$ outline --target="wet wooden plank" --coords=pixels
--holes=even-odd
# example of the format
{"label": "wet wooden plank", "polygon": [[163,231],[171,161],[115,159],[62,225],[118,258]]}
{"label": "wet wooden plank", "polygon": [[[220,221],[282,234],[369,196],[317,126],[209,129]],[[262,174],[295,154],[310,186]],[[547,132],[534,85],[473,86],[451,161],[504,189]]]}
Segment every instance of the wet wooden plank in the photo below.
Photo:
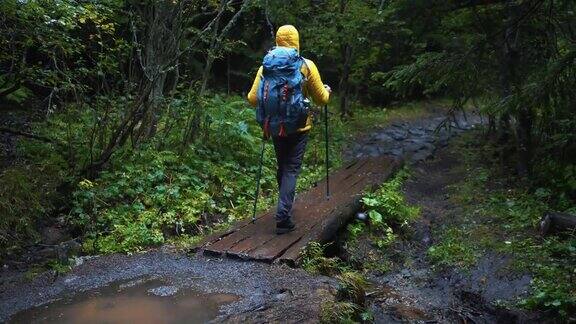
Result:
{"label": "wet wooden plank", "polygon": [[311,241],[325,241],[329,239],[352,217],[359,206],[362,193],[368,188],[383,182],[391,176],[399,167],[401,163],[390,157],[380,157],[376,158],[367,158],[353,162],[331,173],[331,196],[327,200],[325,196],[325,179],[306,192],[298,195],[293,211],[294,220],[297,225],[296,230],[287,234],[276,236],[275,231],[274,208],[260,215],[254,224],[250,220],[241,222],[225,233],[208,238],[202,243],[202,248],[206,254],[218,255],[269,262],[279,261],[291,263],[296,263],[302,249]]}
{"label": "wet wooden plank", "polygon": [[232,233],[222,237],[217,237],[209,241],[205,239],[205,243],[203,249],[206,254],[219,255],[225,253],[236,245],[252,236],[257,236],[264,228],[261,223],[265,223],[274,215],[268,211],[264,216],[257,219],[255,223],[250,222],[243,223],[241,227],[234,228]]}
{"label": "wet wooden plank", "polygon": [[303,237],[298,243],[293,245],[280,256],[277,261],[286,263],[293,265],[297,263],[301,252],[309,242],[314,241],[323,243],[327,242],[353,217],[360,207],[360,202],[363,192],[384,182],[392,176],[401,166],[402,162],[392,160],[383,165],[378,164],[383,162],[375,160],[364,175],[365,182],[361,183],[350,189],[348,197],[345,203],[338,204],[335,209],[330,212],[315,229],[308,232],[307,236]]}

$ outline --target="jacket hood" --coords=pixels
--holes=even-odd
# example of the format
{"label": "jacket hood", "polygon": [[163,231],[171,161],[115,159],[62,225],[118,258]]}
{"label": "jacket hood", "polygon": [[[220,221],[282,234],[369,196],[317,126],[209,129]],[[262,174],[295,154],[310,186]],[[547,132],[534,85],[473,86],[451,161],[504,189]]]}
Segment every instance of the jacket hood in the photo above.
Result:
{"label": "jacket hood", "polygon": [[290,25],[282,25],[278,30],[276,34],[276,45],[278,46],[294,48],[299,51],[299,35],[298,31],[294,26]]}

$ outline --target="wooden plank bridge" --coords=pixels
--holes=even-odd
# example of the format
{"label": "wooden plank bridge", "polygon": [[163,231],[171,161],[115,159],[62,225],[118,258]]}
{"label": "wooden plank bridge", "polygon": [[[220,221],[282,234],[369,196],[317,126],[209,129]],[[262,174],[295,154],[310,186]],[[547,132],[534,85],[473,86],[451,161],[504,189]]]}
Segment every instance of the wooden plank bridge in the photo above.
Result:
{"label": "wooden plank bridge", "polygon": [[205,255],[220,256],[267,262],[285,262],[293,265],[297,263],[301,251],[310,241],[326,242],[330,240],[342,226],[346,224],[359,208],[361,195],[366,190],[382,183],[392,176],[402,163],[392,157],[383,156],[374,158],[367,158],[354,161],[335,171],[330,176],[330,183],[331,195],[328,200],[325,195],[325,179],[307,192],[298,195],[293,208],[293,219],[296,224],[296,229],[292,232],[282,235],[275,234],[274,208],[258,216],[254,223],[250,220],[244,221],[237,224],[229,231],[211,236],[204,241],[200,247]]}

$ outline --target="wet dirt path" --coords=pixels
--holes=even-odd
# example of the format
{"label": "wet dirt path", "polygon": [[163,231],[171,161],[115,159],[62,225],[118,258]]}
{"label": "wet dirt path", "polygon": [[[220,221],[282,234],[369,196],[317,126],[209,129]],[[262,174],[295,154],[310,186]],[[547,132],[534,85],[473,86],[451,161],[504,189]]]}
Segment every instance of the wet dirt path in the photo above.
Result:
{"label": "wet dirt path", "polygon": [[459,168],[460,162],[451,146],[436,153],[433,160],[417,163],[411,167],[411,178],[404,187],[408,202],[421,208],[421,218],[413,225],[411,234],[392,248],[393,270],[384,274],[371,273],[370,278],[375,284],[377,290],[385,292],[373,299],[372,309],[378,322],[400,323],[407,321],[414,321],[476,323],[518,323],[533,322],[535,314],[495,307],[494,302],[514,301],[528,291],[531,278],[524,274],[514,273],[507,268],[510,260],[507,256],[488,252],[479,259],[476,265],[467,270],[434,268],[427,255],[430,245],[440,242],[434,233],[445,227],[463,220],[463,208],[450,200],[451,187],[463,180],[465,169]]}
{"label": "wet dirt path", "polygon": [[[86,312],[95,307],[86,301],[91,297],[96,306],[103,305],[93,298],[121,298],[103,304],[111,309],[119,308],[155,308],[170,316],[163,322],[172,322],[176,319],[183,319],[183,315],[189,314],[187,308],[177,305],[201,302],[210,307],[202,308],[185,322],[199,323],[218,316],[217,321],[283,321],[287,319],[298,321],[314,319],[319,311],[320,303],[331,295],[327,292],[335,287],[335,280],[325,277],[314,277],[302,270],[281,266],[190,256],[166,248],[134,255],[110,255],[88,259],[65,275],[57,277],[47,272],[30,281],[23,277],[3,278],[0,284],[0,322],[8,321],[15,314],[14,323],[28,323],[18,320],[53,316],[59,307],[64,316],[72,316],[77,323]],[[136,288],[138,293],[122,301],[123,291]],[[47,304],[53,311],[32,310],[28,313],[17,313]],[[128,322],[139,322],[133,316]],[[165,303],[176,304],[167,309]],[[72,309],[63,306],[75,304]],[[127,321],[111,321],[117,323]]]}
{"label": "wet dirt path", "polygon": [[110,323],[118,322],[125,323],[177,323],[190,322],[194,323],[205,322],[217,317],[221,306],[228,304],[237,300],[237,296],[225,294],[198,294],[188,289],[182,289],[177,286],[165,285],[163,281],[158,279],[143,280],[139,279],[115,284],[78,294],[72,298],[64,298],[44,307],[41,306],[14,316],[10,321],[16,323]]}
{"label": "wet dirt path", "polygon": [[[336,282],[333,278],[310,275],[300,269],[294,269],[284,266],[228,260],[212,259],[197,255],[191,256],[164,247],[150,252],[131,255],[111,255],[82,259],[82,263],[64,275],[56,276],[50,273],[45,273],[33,279],[26,279],[23,274],[15,275],[3,270],[0,274],[0,323],[11,319],[17,323],[21,319],[56,316],[49,311],[59,309],[60,316],[71,316],[95,305],[85,302],[96,296],[103,298],[114,298],[114,290],[122,297],[122,285],[127,285],[141,292],[135,298],[141,303],[133,305],[134,299],[127,303],[132,307],[146,307],[146,303],[165,311],[161,298],[167,298],[175,303],[186,302],[185,296],[192,296],[220,309],[217,314],[209,310],[195,318],[200,322],[218,315],[215,321],[288,322],[317,321],[320,307],[323,301],[333,298]],[[395,122],[391,126],[375,132],[361,140],[347,152],[346,159],[364,156],[392,155],[404,158],[411,164],[431,159],[437,151],[448,144],[450,138],[480,122],[479,118],[460,116],[450,132],[446,130],[434,131],[445,118],[437,116],[408,122]],[[103,303],[114,309],[120,301],[116,299]],[[227,297],[215,301],[210,298],[214,294]],[[173,310],[165,314],[172,314],[176,318],[183,313]],[[396,284],[389,279],[383,284]],[[34,308],[42,305],[44,310]],[[71,305],[76,309],[66,308]]]}
{"label": "wet dirt path", "polygon": [[[410,166],[411,177],[403,187],[408,203],[420,207],[421,215],[418,221],[411,226],[410,234],[392,247],[389,256],[392,270],[382,274],[377,271],[369,271],[369,280],[373,283],[370,307],[376,323],[403,323],[407,322],[426,323],[540,323],[539,315],[519,310],[496,307],[495,303],[514,302],[528,292],[531,279],[530,275],[514,272],[508,268],[511,260],[509,256],[487,251],[470,270],[446,269],[436,269],[428,259],[427,252],[431,245],[440,242],[434,233],[451,224],[466,222],[463,207],[449,199],[455,187],[467,174],[456,148],[448,143],[449,138],[458,134],[461,130],[451,133],[441,131],[432,135],[431,129],[438,120],[420,126],[411,124],[407,131],[403,124],[369,135],[368,140],[354,146],[353,154],[362,155],[389,154],[399,152],[405,156]],[[368,237],[363,237],[358,244],[360,251],[351,252],[361,256],[347,256],[358,259],[369,256],[374,249]],[[478,118],[471,118],[468,122],[460,121],[461,128],[472,128],[482,121]]]}

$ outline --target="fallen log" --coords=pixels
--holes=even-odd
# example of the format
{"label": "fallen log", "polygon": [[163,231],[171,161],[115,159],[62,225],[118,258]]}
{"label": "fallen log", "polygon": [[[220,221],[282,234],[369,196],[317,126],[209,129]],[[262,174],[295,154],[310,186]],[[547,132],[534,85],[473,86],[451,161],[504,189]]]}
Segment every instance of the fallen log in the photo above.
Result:
{"label": "fallen log", "polygon": [[576,215],[566,214],[568,213],[552,212],[548,212],[543,215],[540,224],[540,234],[543,236],[559,233],[565,232],[572,233],[576,233]]}

